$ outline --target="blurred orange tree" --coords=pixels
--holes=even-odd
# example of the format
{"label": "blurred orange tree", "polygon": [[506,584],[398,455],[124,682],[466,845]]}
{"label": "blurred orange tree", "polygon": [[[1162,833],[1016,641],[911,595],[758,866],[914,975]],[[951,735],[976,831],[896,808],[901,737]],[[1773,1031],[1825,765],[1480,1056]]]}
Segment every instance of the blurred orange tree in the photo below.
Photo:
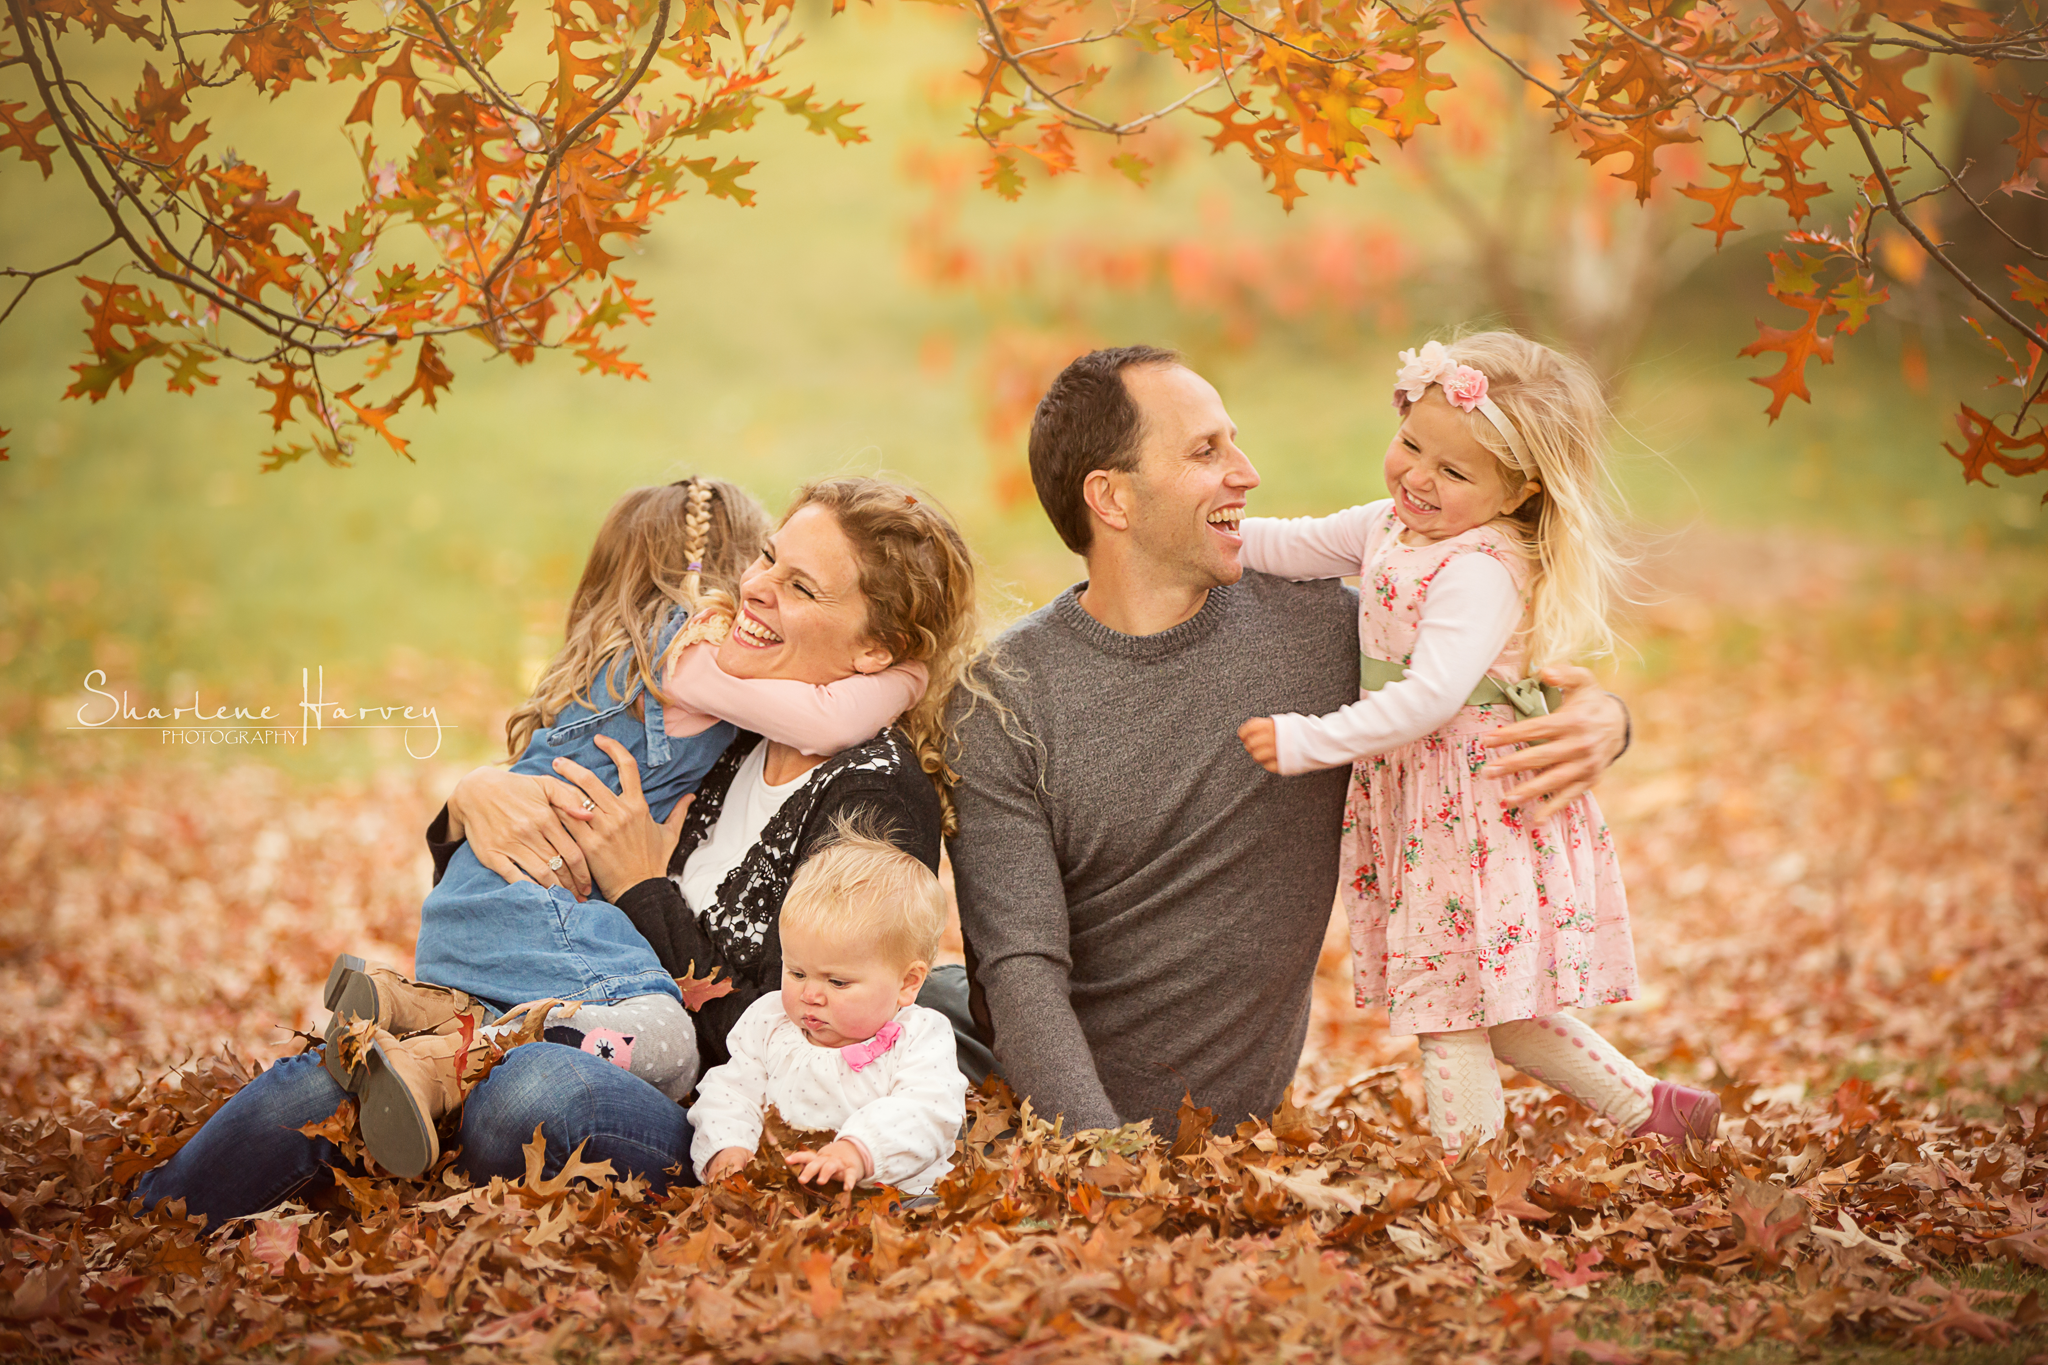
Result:
{"label": "blurred orange tree", "polygon": [[[60,163],[92,193],[106,235],[63,263],[8,267],[20,289],[103,256],[119,265],[84,277],[91,352],[68,393],[97,400],[160,360],[175,391],[217,381],[219,364],[252,368],[275,426],[303,435],[266,452],[273,466],[316,452],[339,463],[372,431],[404,454],[390,421],[414,397],[428,405],[453,376],[446,340],[461,332],[523,364],[545,347],[568,348],[591,370],[635,375],[611,333],[650,308],[610,267],[606,238],[637,235],[688,187],[746,201],[743,160],[687,156],[693,144],[743,132],[771,102],[843,141],[862,140],[848,105],[777,85],[777,64],[795,42],[791,0],[559,0],[523,15],[510,0],[234,1],[215,18],[181,26],[178,0],[9,0],[0,58],[0,146],[51,175]],[[1431,102],[1454,84],[1437,55],[1454,42],[1524,84],[1562,139],[1647,205],[1675,169],[1716,245],[1741,228],[1747,198],[1775,198],[1794,225],[1761,285],[1789,325],[1764,324],[1742,354],[1771,358],[1769,416],[1809,394],[1808,371],[1890,299],[1876,264],[1904,253],[1953,281],[2005,401],[1959,404],[1957,457],[1971,480],[2048,471],[2048,431],[2038,410],[2048,381],[2048,247],[2025,211],[2048,171],[2048,26],[2034,0],[1981,9],[1948,0],[1529,0],[1482,18],[1470,0],[944,0],[978,25],[980,56],[968,133],[983,144],[980,184],[1013,198],[1034,178],[1092,169],[1144,182],[1172,147],[1168,124],[1202,127],[1216,152],[1245,155],[1290,210],[1316,174],[1353,185],[1368,165],[1441,120]],[[324,223],[230,150],[193,101],[235,84],[281,96],[318,68],[355,97],[342,127],[362,167],[361,200]],[[1073,279],[1111,287],[1149,276],[1283,313],[1301,261],[1230,267],[1244,253],[1191,237],[1099,257]],[[1989,180],[1956,112],[1910,84],[1937,68],[1965,73],[2006,122]],[[1448,206],[1472,232],[1474,261],[1499,268],[1495,309],[1527,323],[1529,286],[1497,258],[1551,232],[1505,237],[1471,198]],[[1356,277],[1362,299],[1396,248],[1367,230],[1311,246],[1315,287]],[[119,40],[152,50],[125,102],[90,56]],[[942,242],[925,256],[936,274],[999,279],[988,255]],[[1656,282],[1623,274],[1610,284],[1640,313]],[[1627,345],[1630,328],[1582,308],[1590,335]],[[342,356],[358,357],[362,377],[343,387],[329,370]],[[400,123],[377,122],[384,86],[393,86]],[[1015,408],[995,373],[994,422]]]}

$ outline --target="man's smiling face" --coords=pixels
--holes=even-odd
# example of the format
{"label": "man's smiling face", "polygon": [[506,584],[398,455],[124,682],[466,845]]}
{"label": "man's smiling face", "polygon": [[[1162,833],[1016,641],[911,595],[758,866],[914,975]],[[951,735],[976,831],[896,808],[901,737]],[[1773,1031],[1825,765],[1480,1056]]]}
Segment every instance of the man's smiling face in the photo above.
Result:
{"label": "man's smiling face", "polygon": [[1122,478],[1131,492],[1129,533],[1139,556],[1191,586],[1204,588],[1237,582],[1243,572],[1238,522],[1244,514],[1247,493],[1261,482],[1255,467],[1236,443],[1237,430],[1214,387],[1191,370],[1179,365],[1144,365],[1126,369],[1122,377],[1141,418],[1138,468]]}

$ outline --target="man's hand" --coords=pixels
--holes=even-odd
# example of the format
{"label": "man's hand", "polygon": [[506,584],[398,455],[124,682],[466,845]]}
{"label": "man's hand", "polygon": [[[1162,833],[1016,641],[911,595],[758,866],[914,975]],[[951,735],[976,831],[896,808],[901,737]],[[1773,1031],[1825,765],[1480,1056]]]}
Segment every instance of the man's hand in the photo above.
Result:
{"label": "man's hand", "polygon": [[1247,721],[1239,728],[1238,736],[1251,758],[1267,771],[1278,774],[1280,770],[1277,755],[1277,726],[1271,717],[1258,717]]}
{"label": "man's hand", "polygon": [[852,1139],[840,1138],[816,1152],[801,1150],[789,1153],[787,1159],[790,1166],[798,1172],[799,1181],[807,1184],[815,1180],[823,1187],[838,1179],[842,1180],[844,1189],[849,1191],[872,1174],[872,1164],[863,1146]]}
{"label": "man's hand", "polygon": [[728,1147],[717,1152],[700,1174],[700,1179],[706,1184],[718,1182],[742,1170],[755,1155],[751,1149],[736,1147]]}
{"label": "man's hand", "polygon": [[1505,778],[1519,774],[1531,775],[1504,795],[1510,803],[1525,807],[1528,820],[1539,824],[1593,786],[1622,750],[1628,727],[1628,713],[1621,701],[1598,688],[1590,671],[1572,665],[1543,669],[1541,679],[1564,690],[1564,699],[1554,714],[1518,721],[1487,734],[1480,742],[1490,748],[1520,743],[1530,746],[1518,752],[1490,759],[1477,775],[1488,778]]}

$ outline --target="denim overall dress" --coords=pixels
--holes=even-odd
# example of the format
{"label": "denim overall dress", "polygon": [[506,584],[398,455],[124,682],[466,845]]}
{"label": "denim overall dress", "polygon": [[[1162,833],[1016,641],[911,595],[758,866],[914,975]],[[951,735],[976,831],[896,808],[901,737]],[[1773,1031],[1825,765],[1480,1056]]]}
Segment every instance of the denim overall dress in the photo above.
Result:
{"label": "denim overall dress", "polygon": [[[597,898],[579,902],[566,890],[523,881],[510,883],[483,866],[464,842],[424,902],[414,968],[417,979],[465,990],[502,1010],[518,1003],[549,998],[605,1004],[657,993],[681,999],[680,991],[643,936],[619,908]],[[655,821],[665,820],[681,797],[693,792],[738,731],[722,721],[696,736],[674,737],[665,734],[661,701],[636,680],[630,651],[620,656],[586,695],[563,709],[552,726],[535,731],[511,772],[554,777],[553,760],[566,757],[591,770],[615,792],[620,788],[616,765],[594,741],[601,734],[622,743],[639,765],[643,793]],[[658,658],[688,617],[678,607],[659,630],[650,658]],[[636,696],[644,703],[639,718],[631,710]]]}

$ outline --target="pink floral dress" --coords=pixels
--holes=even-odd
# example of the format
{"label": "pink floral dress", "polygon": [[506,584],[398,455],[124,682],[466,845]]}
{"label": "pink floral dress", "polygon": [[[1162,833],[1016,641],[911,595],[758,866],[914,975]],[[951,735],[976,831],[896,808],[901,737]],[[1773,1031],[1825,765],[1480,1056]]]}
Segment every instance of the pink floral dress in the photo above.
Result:
{"label": "pink floral dress", "polygon": [[[1591,795],[1582,796],[1541,825],[1532,826],[1502,797],[1508,783],[1475,775],[1490,753],[1479,738],[1517,719],[1507,706],[1465,707],[1442,728],[1422,739],[1356,762],[1344,821],[1341,894],[1350,922],[1357,1004],[1386,1007],[1397,1034],[1460,1031],[1632,998],[1637,979],[1625,894],[1609,832]],[[1432,579],[1461,554],[1487,554],[1505,566],[1526,597],[1529,563],[1501,530],[1487,526],[1422,546],[1404,545],[1398,523],[1388,526],[1361,571],[1360,643],[1363,654],[1408,665]],[[1519,646],[1511,642],[1488,675],[1510,682],[1522,674]]]}

